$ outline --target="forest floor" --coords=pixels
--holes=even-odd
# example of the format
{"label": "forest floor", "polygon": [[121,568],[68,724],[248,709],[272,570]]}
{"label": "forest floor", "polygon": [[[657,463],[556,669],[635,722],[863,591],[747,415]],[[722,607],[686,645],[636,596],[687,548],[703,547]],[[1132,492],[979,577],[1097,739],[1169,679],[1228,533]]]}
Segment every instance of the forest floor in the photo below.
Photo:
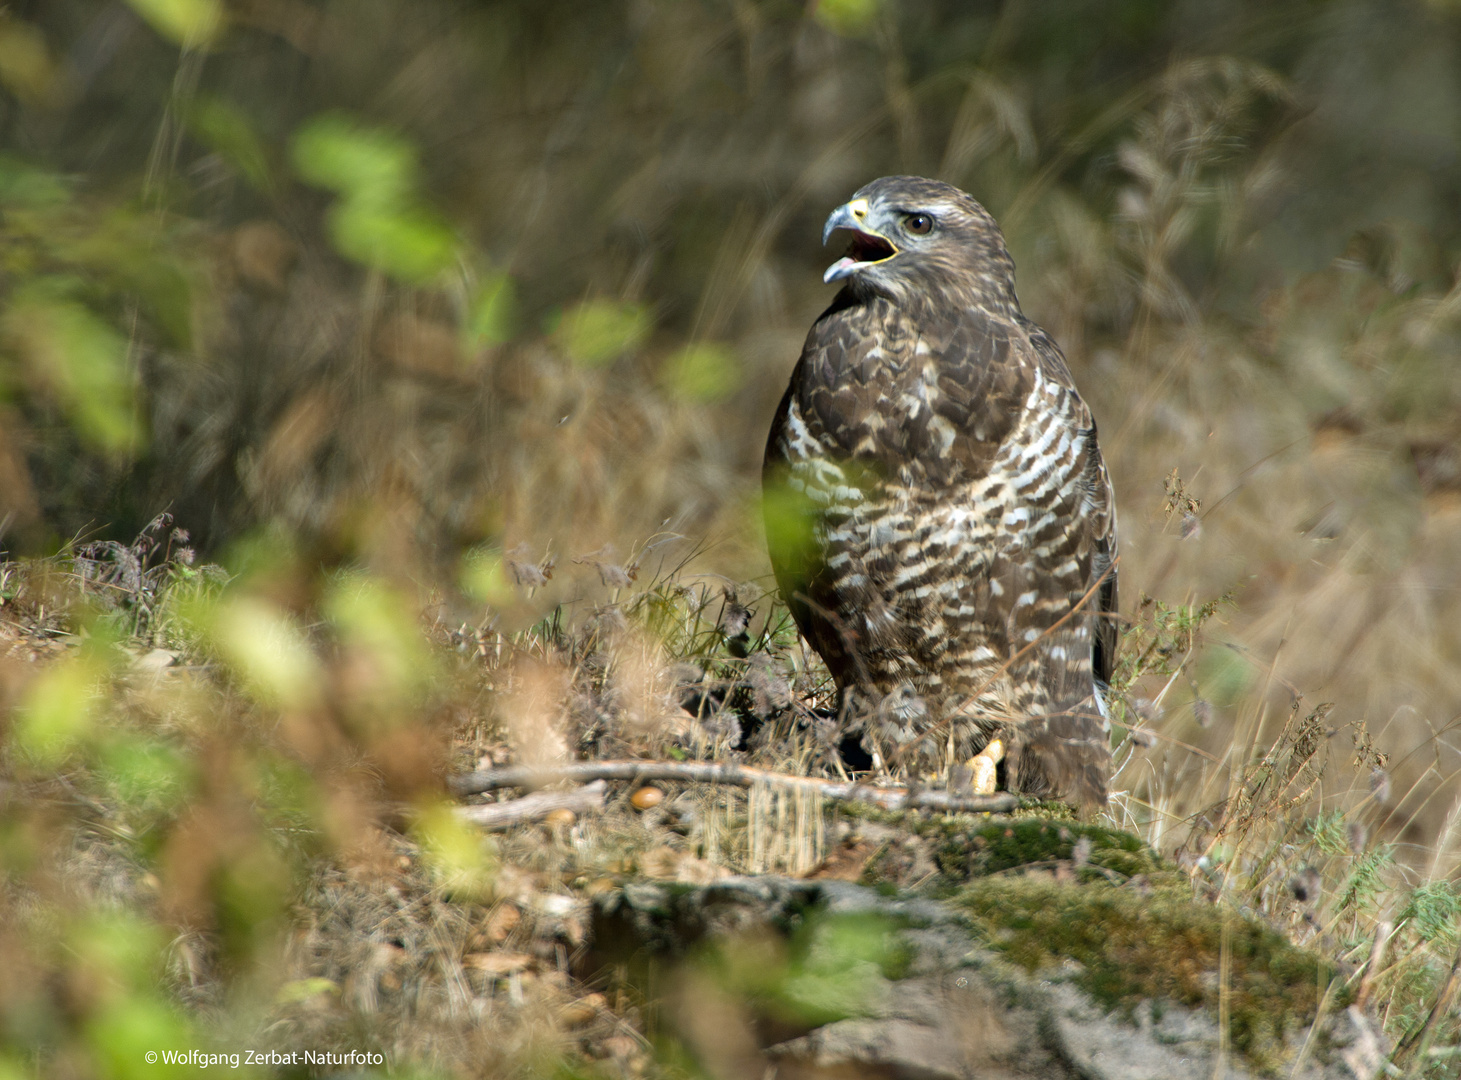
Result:
{"label": "forest floor", "polygon": [[[439,1075],[695,1075],[698,1068],[661,1022],[655,993],[611,967],[592,969],[594,911],[635,880],[690,888],[757,873],[858,882],[889,893],[948,897],[974,877],[991,883],[968,908],[982,938],[1032,970],[1061,963],[1111,975],[1098,988],[1114,1009],[1133,993],[1188,1002],[1227,1019],[1235,1047],[1252,1042],[1253,1012],[1274,1013],[1250,977],[1239,1005],[1221,980],[1155,974],[1147,962],[1104,964],[1070,917],[1068,937],[1038,929],[1041,904],[1056,912],[1093,903],[1118,920],[1174,904],[1206,912],[1175,935],[1216,965],[1229,912],[1267,941],[1254,972],[1302,971],[1303,994],[1274,990],[1304,1016],[1362,999],[1385,1026],[1401,1075],[1447,1076],[1456,1058],[1456,896],[1449,884],[1400,874],[1385,840],[1315,801],[1324,781],[1325,710],[1296,707],[1275,743],[1231,759],[1228,797],[1176,821],[1140,789],[1118,791],[1107,810],[1081,821],[1068,807],[1024,803],[1000,815],[881,809],[774,778],[847,779],[833,734],[830,686],[772,597],[672,570],[641,582],[632,566],[609,603],[554,615],[516,634],[444,621],[444,607],[357,572],[304,573],[302,558],[264,560],[231,573],[192,565],[161,521],[130,548],[102,546],[3,567],[3,686],[9,720],[3,784],[4,962],[23,977],[0,992],[11,1054],[56,1076],[155,1075],[131,1061],[154,1042],[225,1055],[246,1047],[347,1055],[353,1051]],[[763,769],[771,776],[743,786],[665,780],[554,784],[530,797],[511,783],[484,795],[453,796],[450,777],[609,760],[658,761],[661,778],[700,760]],[[1162,751],[1133,711],[1116,751],[1118,763]],[[264,1071],[299,1076],[331,1071],[296,1060]],[[1167,646],[1135,633],[1127,647],[1154,658]],[[777,971],[749,994],[776,1000]],[[531,583],[527,568],[504,561],[501,573]]]}

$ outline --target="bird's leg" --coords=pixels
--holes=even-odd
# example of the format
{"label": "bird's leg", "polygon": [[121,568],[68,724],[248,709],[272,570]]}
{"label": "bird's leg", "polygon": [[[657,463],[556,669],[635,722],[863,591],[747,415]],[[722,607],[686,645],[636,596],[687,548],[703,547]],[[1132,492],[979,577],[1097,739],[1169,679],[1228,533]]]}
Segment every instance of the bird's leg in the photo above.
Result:
{"label": "bird's leg", "polygon": [[980,751],[965,764],[971,773],[971,787],[975,794],[993,794],[997,786],[996,766],[1006,753],[1002,739],[994,738]]}

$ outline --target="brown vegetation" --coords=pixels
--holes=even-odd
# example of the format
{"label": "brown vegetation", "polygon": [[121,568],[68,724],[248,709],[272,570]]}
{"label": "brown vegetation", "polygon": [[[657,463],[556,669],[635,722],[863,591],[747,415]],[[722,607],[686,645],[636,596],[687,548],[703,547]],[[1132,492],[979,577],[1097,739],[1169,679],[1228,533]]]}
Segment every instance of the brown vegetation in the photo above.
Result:
{"label": "brown vegetation", "polygon": [[612,786],[606,809],[481,839],[450,813],[440,775],[486,764],[679,754],[831,777],[824,681],[771,599],[757,497],[763,435],[806,327],[827,300],[816,239],[825,212],[874,175],[905,171],[941,176],[976,193],[1007,229],[1025,309],[1060,340],[1097,418],[1118,497],[1126,596],[1123,734],[1111,818],[1184,867],[1199,893],[1246,910],[1349,965],[1412,1068],[1445,1076],[1455,1038],[1461,682],[1461,386],[1453,372],[1461,313],[1457,279],[1456,18],[1439,6],[1230,4],[1201,16],[1139,4],[742,3],[490,4],[450,0],[179,0],[174,4],[44,0],[0,15],[0,541],[0,732],[0,968],[0,1072],[135,1076],[141,1036],[224,1047],[277,1022],[324,1047],[363,1038],[449,1073],[545,1072],[587,1047],[617,1070],[651,1067],[638,1005],[565,977],[583,896],[631,871],[698,880],[731,870],[805,870],[824,855],[837,818],[811,796],[665,785],[665,802],[638,811]]}

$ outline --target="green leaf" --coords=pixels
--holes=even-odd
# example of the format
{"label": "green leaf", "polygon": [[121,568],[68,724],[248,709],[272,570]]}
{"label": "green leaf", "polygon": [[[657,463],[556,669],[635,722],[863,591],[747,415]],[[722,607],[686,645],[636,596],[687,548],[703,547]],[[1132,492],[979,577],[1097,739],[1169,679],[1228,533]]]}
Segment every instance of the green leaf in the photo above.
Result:
{"label": "green leaf", "polygon": [[421,846],[423,858],[444,890],[455,897],[482,899],[489,895],[496,875],[495,850],[489,838],[479,829],[456,814],[454,805],[439,803],[426,808],[414,824],[413,831]]}
{"label": "green leaf", "polygon": [[358,659],[355,693],[365,693],[376,708],[400,703],[429,684],[435,672],[434,659],[420,630],[418,614],[405,596],[359,573],[342,574],[330,584],[325,600],[325,612],[348,653]]}
{"label": "green leaf", "polygon": [[161,741],[122,735],[102,747],[98,772],[119,803],[134,808],[167,811],[177,806],[186,796],[192,780],[192,766],[190,761],[174,747]]}
{"label": "green leaf", "polygon": [[484,278],[470,301],[465,331],[469,348],[499,345],[511,340],[516,331],[518,320],[516,293],[512,278],[507,273],[496,273]]}
{"label": "green leaf", "polygon": [[689,345],[674,353],[666,363],[662,374],[664,382],[672,395],[680,399],[701,403],[718,401],[728,396],[740,387],[743,381],[743,373],[732,349],[720,343],[702,342]]}
{"label": "green leaf", "polygon": [[[201,1072],[191,1065],[165,1059],[159,1051],[181,1051],[185,1054],[198,1045],[198,1037],[184,1018],[152,994],[140,994],[136,996],[124,996],[106,1004],[87,1025],[87,1040],[94,1056],[102,1067],[101,1075],[117,1080],[161,1080],[165,1078],[195,1076]],[[150,1062],[147,1057],[150,1052],[154,1056]]]}
{"label": "green leaf", "polygon": [[814,530],[817,517],[816,506],[804,493],[793,488],[788,477],[770,477],[764,486],[762,500],[763,516],[768,546],[780,564],[800,567],[809,559],[816,546]]}
{"label": "green leaf", "polygon": [[869,35],[875,27],[881,0],[817,0],[814,7],[814,16],[817,22],[838,35],[850,37],[863,37]]}
{"label": "green leaf", "polygon": [[211,44],[223,29],[223,7],[220,0],[128,0],[131,6],[163,36],[186,48],[202,47]]}
{"label": "green leaf", "polygon": [[66,279],[60,288],[54,276],[45,287],[50,293],[73,298],[100,294],[114,303],[139,299],[158,329],[165,331],[171,344],[188,350],[192,332],[195,267],[182,258],[182,245],[160,230],[156,217],[134,209],[117,207],[97,215],[77,206],[77,213],[61,223],[49,215],[33,214],[27,223],[53,260],[73,267],[78,279]]}
{"label": "green leaf", "polygon": [[18,346],[31,378],[51,390],[68,414],[79,436],[99,449],[115,453],[135,451],[141,434],[133,406],[132,383],[126,360],[126,343],[116,331],[81,303],[67,298],[68,284],[56,279],[43,279],[20,289],[4,315],[5,331]]}
{"label": "green leaf", "polygon": [[455,261],[458,249],[455,235],[443,221],[429,212],[415,207],[391,203],[379,203],[366,198],[350,197],[335,206],[329,216],[332,237],[338,250],[349,258],[407,282],[420,284],[432,279]]}
{"label": "green leaf", "polygon": [[258,786],[261,815],[272,827],[288,832],[296,843],[321,829],[326,813],[323,795],[314,777],[302,763],[283,756],[263,757],[258,763]]}
{"label": "green leaf", "polygon": [[199,614],[207,620],[210,637],[223,655],[240,674],[257,700],[288,708],[304,708],[316,703],[322,691],[323,675],[318,661],[308,640],[292,618],[277,607],[259,598],[240,595]]}
{"label": "green leaf", "polygon": [[569,358],[579,365],[590,367],[603,366],[642,344],[651,330],[649,314],[642,305],[597,299],[583,302],[564,314],[557,329]]}
{"label": "green leaf", "polygon": [[252,953],[272,931],[274,924],[284,913],[289,901],[292,883],[289,865],[263,838],[255,837],[242,851],[232,851],[213,882],[220,933],[225,947],[243,945],[244,955]]}
{"label": "green leaf", "polygon": [[1446,941],[1453,940],[1457,932],[1457,922],[1461,915],[1461,896],[1454,885],[1447,881],[1432,881],[1418,886],[1413,892],[1400,919],[1412,921],[1419,936],[1427,942],[1440,938]]}
{"label": "green leaf", "polygon": [[212,96],[200,96],[187,112],[186,121],[189,130],[200,140],[220,155],[242,175],[255,189],[268,191],[272,186],[265,147],[246,115],[231,102]]}
{"label": "green leaf", "polygon": [[378,204],[389,203],[408,197],[416,185],[417,169],[415,151],[406,140],[380,129],[363,125],[345,114],[329,113],[312,119],[299,129],[293,138],[293,161],[301,177],[308,183]]}
{"label": "green leaf", "polygon": [[99,994],[110,993],[124,995],[155,986],[162,967],[162,954],[168,939],[157,924],[137,914],[121,910],[99,910],[80,917],[67,928],[66,941],[68,947],[86,969],[86,982]]}
{"label": "green leaf", "polygon": [[475,600],[494,607],[501,607],[511,603],[515,597],[502,555],[487,548],[477,548],[467,553],[462,560],[459,572],[459,582],[464,592]]}
{"label": "green leaf", "polygon": [[69,199],[68,189],[60,177],[33,165],[11,154],[0,154],[0,205],[39,208],[58,206]]}
{"label": "green leaf", "polygon": [[0,84],[23,101],[44,102],[53,95],[56,85],[57,66],[47,46],[44,35],[37,27],[14,17],[7,11],[4,17],[0,17]]}
{"label": "green leaf", "polygon": [[349,258],[406,282],[419,284],[429,281],[458,259],[459,245],[451,226],[416,202],[417,163],[414,149],[406,140],[336,112],[315,118],[302,126],[293,139],[293,161],[305,181],[338,192],[342,199],[329,213],[331,235],[337,249]]}
{"label": "green leaf", "polygon": [[1343,811],[1337,810],[1330,813],[1320,813],[1309,824],[1309,830],[1317,847],[1326,854],[1341,855],[1349,853],[1349,839]]}
{"label": "green leaf", "polygon": [[1200,659],[1197,675],[1197,682],[1205,698],[1220,706],[1230,706],[1239,701],[1252,685],[1256,677],[1256,672],[1251,662],[1234,650],[1225,648],[1211,650]]}
{"label": "green leaf", "polygon": [[29,687],[15,718],[12,735],[19,750],[36,765],[49,769],[59,765],[88,739],[95,727],[99,701],[98,682],[102,674],[98,666],[81,657],[49,667]]}

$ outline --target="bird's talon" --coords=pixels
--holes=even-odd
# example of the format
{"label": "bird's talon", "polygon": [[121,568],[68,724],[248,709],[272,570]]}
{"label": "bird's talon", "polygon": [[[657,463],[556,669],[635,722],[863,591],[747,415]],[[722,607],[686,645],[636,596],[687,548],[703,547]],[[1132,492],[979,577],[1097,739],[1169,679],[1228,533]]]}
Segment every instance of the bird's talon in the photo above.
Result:
{"label": "bird's talon", "polygon": [[973,757],[966,763],[971,775],[971,781],[970,785],[974,794],[979,795],[985,795],[995,793],[997,786],[996,762],[992,759],[981,754]]}
{"label": "bird's talon", "polygon": [[971,775],[971,786],[975,794],[982,795],[994,793],[997,789],[997,763],[1004,758],[1005,752],[1002,740],[993,739],[982,750],[968,761],[965,766]]}

